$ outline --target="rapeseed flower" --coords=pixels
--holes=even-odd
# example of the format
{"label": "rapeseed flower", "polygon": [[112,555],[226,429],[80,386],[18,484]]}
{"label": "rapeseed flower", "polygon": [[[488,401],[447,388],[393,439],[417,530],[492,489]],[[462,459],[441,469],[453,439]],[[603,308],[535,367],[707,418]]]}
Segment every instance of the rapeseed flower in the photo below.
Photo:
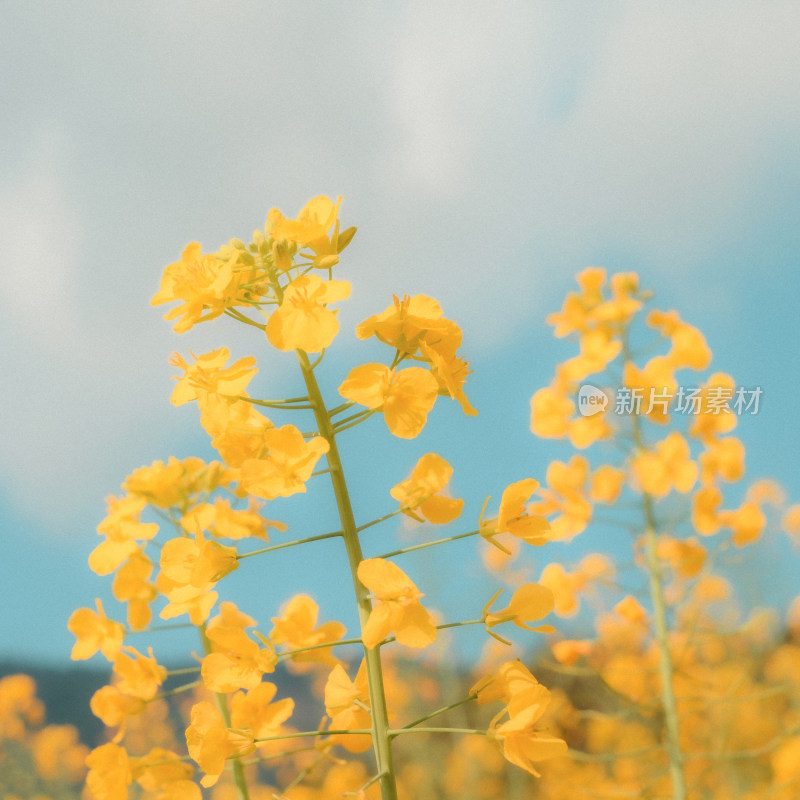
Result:
{"label": "rapeseed flower", "polygon": [[358,578],[379,602],[372,610],[368,619],[362,630],[362,640],[366,648],[373,649],[393,631],[398,642],[407,646],[419,648],[426,647],[436,639],[438,632],[431,616],[418,600],[424,596],[406,574],[393,563],[379,558],[363,560],[358,566]]}
{"label": "rapeseed flower", "polygon": [[460,516],[464,503],[463,499],[455,499],[438,494],[445,488],[451,477],[453,469],[446,460],[434,453],[428,453],[420,458],[411,473],[410,477],[394,486],[390,491],[391,496],[400,503],[404,513],[420,522],[424,519],[435,524],[446,524]]}

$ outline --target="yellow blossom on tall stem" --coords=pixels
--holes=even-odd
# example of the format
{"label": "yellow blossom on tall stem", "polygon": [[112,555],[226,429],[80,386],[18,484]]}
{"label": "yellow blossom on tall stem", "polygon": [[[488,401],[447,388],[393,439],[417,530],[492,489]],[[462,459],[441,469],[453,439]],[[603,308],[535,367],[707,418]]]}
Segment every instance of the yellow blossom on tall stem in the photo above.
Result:
{"label": "yellow blossom on tall stem", "polygon": [[196,399],[203,398],[209,394],[217,394],[234,398],[243,395],[247,386],[258,370],[255,366],[256,360],[251,356],[240,359],[228,367],[224,366],[230,358],[230,351],[223,347],[196,357],[193,364],[189,364],[178,353],[174,353],[170,359],[170,364],[184,370],[184,375],[179,377],[171,398],[173,405],[179,406]]}
{"label": "yellow blossom on tall stem", "polygon": [[164,316],[169,320],[179,318],[173,329],[178,333],[184,333],[197,323],[213,319],[221,315],[227,306],[233,306],[237,282],[235,277],[233,260],[221,261],[211,254],[202,255],[200,243],[192,242],[184,250],[180,261],[169,265],[165,270],[159,291],[151,300],[153,306],[168,302],[183,301]]}
{"label": "yellow blossom on tall stem", "polygon": [[239,691],[231,697],[231,723],[234,728],[251,730],[256,738],[266,738],[279,735],[283,729],[283,725],[293,713],[295,702],[290,698],[286,698],[273,702],[277,689],[276,685],[268,682],[261,682],[245,693]]}
{"label": "yellow blossom on tall stem", "polygon": [[524,702],[513,708],[509,705],[509,718],[505,723],[492,725],[489,736],[502,744],[504,755],[508,760],[537,777],[541,776],[535,766],[536,762],[567,754],[567,745],[563,739],[542,734],[535,727],[550,700],[550,692],[544,687],[539,685],[530,689],[523,695]]}
{"label": "yellow blossom on tall stem", "polygon": [[110,661],[114,660],[119,652],[124,638],[124,629],[121,624],[107,618],[100,600],[96,599],[97,613],[87,608],[78,609],[69,617],[68,628],[78,639],[73,647],[71,656],[72,660],[86,660],[99,651]]}
{"label": "yellow blossom on tall stem", "polygon": [[289,219],[276,209],[270,211],[269,232],[277,241],[287,241],[298,245],[314,247],[320,240],[324,240],[337,219],[338,211],[342,198],[338,197],[335,203],[325,196],[319,196],[314,198],[306,204],[295,219]]}
{"label": "yellow blossom on tall stem", "polygon": [[290,424],[282,427],[265,430],[263,434],[263,441],[268,450],[266,457],[245,460],[241,467],[241,488],[250,494],[269,500],[278,497],[287,497],[293,494],[306,491],[305,484],[310,478],[318,460],[329,451],[329,443],[320,435],[306,441],[300,431]]}
{"label": "yellow blossom on tall stem", "polygon": [[380,364],[371,363],[354,368],[339,388],[339,393],[345,398],[374,410],[383,412],[386,423],[391,433],[400,438],[412,439],[419,435],[436,400],[439,385],[429,371],[416,367],[395,370]]}
{"label": "yellow blossom on tall stem", "polygon": [[421,517],[435,524],[446,524],[457,518],[462,510],[465,501],[444,496],[439,494],[445,487],[451,478],[453,470],[446,460],[434,453],[428,453],[419,459],[409,478],[394,486],[390,491],[392,497],[400,503],[405,513],[418,521],[422,521]]}
{"label": "yellow blossom on tall stem", "polygon": [[344,636],[346,629],[342,623],[334,621],[325,622],[320,625],[316,625],[319,609],[317,603],[308,595],[296,595],[283,608],[280,616],[272,617],[274,627],[270,634],[270,641],[276,645],[285,644],[289,650],[302,650],[306,648],[313,648],[306,651],[292,654],[292,663],[316,662],[333,666],[340,662],[332,655],[332,648],[319,647],[329,641],[332,645]]}
{"label": "yellow blossom on tall stem", "polygon": [[535,583],[527,583],[519,587],[513,594],[508,606],[504,608],[487,613],[484,620],[487,629],[509,621],[513,622],[516,626],[529,631],[551,633],[556,631],[552,625],[529,627],[528,622],[537,621],[551,613],[554,607],[554,596],[552,590],[543,585]]}
{"label": "yellow blossom on tall stem", "polygon": [[116,574],[112,587],[113,596],[119,601],[128,603],[128,624],[133,631],[141,631],[149,625],[152,615],[150,606],[157,596],[156,586],[148,580],[154,566],[143,550],[137,550],[129,558]]}
{"label": "yellow blossom on tall stem", "polygon": [[531,479],[523,479],[508,486],[503,492],[497,519],[481,522],[482,535],[489,539],[498,534],[507,533],[529,544],[541,546],[552,538],[550,524],[542,515],[528,512],[525,504],[539,485],[538,481]]}
{"label": "yellow blossom on tall stem", "polygon": [[265,672],[273,672],[277,661],[276,653],[270,648],[261,648],[240,628],[228,628],[221,626],[209,630],[207,634],[209,640],[213,643],[214,651],[203,658],[201,673],[205,685],[213,692],[226,693],[241,689],[252,689],[260,683]]}
{"label": "yellow blossom on tall stem", "polygon": [[339,325],[335,312],[327,308],[327,304],[340,301],[349,297],[351,288],[347,281],[323,281],[318,275],[303,275],[293,280],[285,289],[281,305],[270,317],[266,326],[266,335],[271,344],[281,351],[301,350],[316,353],[330,346],[339,330]]}
{"label": "yellow blossom on tall stem", "polygon": [[[347,730],[366,729],[372,726],[369,707],[370,700],[366,662],[362,660],[355,679],[351,681],[342,665],[334,666],[325,684],[324,697],[326,712],[331,719],[330,727],[335,730]],[[371,746],[371,737],[364,735],[341,735],[332,737],[332,740],[350,752],[357,753],[363,752]]]}
{"label": "yellow blossom on tall stem", "polygon": [[421,648],[430,645],[437,637],[437,630],[432,618],[419,601],[423,595],[403,571],[393,563],[379,558],[363,560],[358,566],[358,578],[380,603],[373,608],[366,625],[362,630],[362,639],[365,647],[372,650],[393,631],[398,642],[407,646]]}
{"label": "yellow blossom on tall stem", "polygon": [[248,755],[255,750],[254,736],[250,730],[237,730],[226,727],[220,713],[211,703],[204,701],[193,705],[191,713],[191,722],[186,731],[186,738],[189,754],[206,774],[201,781],[202,786],[207,787],[213,786],[218,780],[225,767],[226,760]]}
{"label": "yellow blossom on tall stem", "polygon": [[122,692],[128,695],[145,700],[152,699],[166,678],[167,672],[166,668],[157,663],[152,648],[148,648],[148,656],[144,656],[133,647],[124,647],[117,655],[114,661],[113,668],[114,673],[118,678],[117,688]]}
{"label": "yellow blossom on tall stem", "polygon": [[698,465],[692,460],[688,443],[680,433],[674,431],[663,440],[655,444],[655,449],[642,452],[635,457],[632,463],[632,470],[643,491],[656,497],[663,497],[673,490],[687,494],[693,487],[698,477]]}
{"label": "yellow blossom on tall stem", "polygon": [[98,800],[126,800],[128,796],[128,786],[132,783],[133,779],[129,758],[125,748],[113,743],[106,743],[96,748],[87,756],[86,763],[89,768],[86,780],[87,787],[92,796]]}

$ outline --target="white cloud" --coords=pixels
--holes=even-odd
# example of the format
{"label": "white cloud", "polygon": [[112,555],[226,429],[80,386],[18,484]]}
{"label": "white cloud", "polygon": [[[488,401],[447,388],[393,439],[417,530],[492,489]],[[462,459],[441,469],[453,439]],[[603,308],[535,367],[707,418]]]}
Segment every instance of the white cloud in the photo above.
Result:
{"label": "white cloud", "polygon": [[[797,82],[800,60],[795,34],[800,26],[800,5],[777,3],[617,4],[588,16],[584,4],[559,7],[495,4],[490,15],[485,4],[414,4],[399,31],[387,112],[398,123],[398,133],[385,164],[386,179],[396,188],[429,204],[445,193],[453,216],[481,206],[487,232],[520,256],[508,265],[503,293],[539,259],[559,251],[577,259],[612,242],[652,257],[652,263],[682,268],[684,274],[745,222],[755,190],[777,159],[797,159],[788,143],[796,140],[800,122]],[[461,263],[464,290],[472,291],[490,253],[472,250],[477,257]],[[471,233],[473,245],[485,231],[450,230],[456,240]],[[538,270],[537,279],[547,282],[553,270]],[[512,303],[511,314],[526,313],[522,303]],[[528,242],[534,242],[530,258],[523,257]]]}
{"label": "white cloud", "polygon": [[20,326],[17,335],[27,340],[32,339],[44,346],[56,331],[62,334],[71,327],[70,312],[74,299],[77,257],[80,250],[82,234],[81,221],[71,206],[68,194],[68,178],[64,166],[66,143],[64,133],[56,127],[47,127],[35,133],[30,151],[21,163],[21,172],[5,187],[0,190],[0,249],[4,265],[0,273],[0,305],[3,315]]}

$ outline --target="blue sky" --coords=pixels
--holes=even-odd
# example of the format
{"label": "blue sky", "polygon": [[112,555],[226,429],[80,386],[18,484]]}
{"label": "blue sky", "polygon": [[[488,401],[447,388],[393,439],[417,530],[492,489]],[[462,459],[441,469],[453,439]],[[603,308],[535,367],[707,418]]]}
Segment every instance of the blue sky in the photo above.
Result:
{"label": "blue sky", "polygon": [[[489,16],[483,3],[272,4],[193,2],[6,3],[0,55],[3,160],[0,164],[0,336],[4,343],[6,386],[0,405],[5,436],[0,456],[0,571],[7,610],[0,623],[0,653],[61,661],[72,644],[64,625],[72,609],[109,595],[109,584],[85,566],[107,496],[134,467],[168,456],[212,455],[192,409],[171,407],[169,354],[227,345],[236,355],[258,354],[261,343],[232,325],[204,326],[180,338],[149,304],[163,269],[193,239],[210,249],[262,226],[271,205],[291,214],[314,194],[344,195],[341,219],[360,228],[338,274],[353,283],[353,298],[341,308],[342,335],[327,370],[331,390],[349,367],[375,354],[352,334],[356,322],[388,305],[392,293],[430,293],[464,329],[463,351],[473,363],[469,395],[482,414],[476,421],[443,407],[414,443],[382,442],[378,465],[373,444],[381,425],[354,434],[345,447],[365,517],[390,509],[387,491],[425,451],[438,450],[456,466],[454,486],[475,513],[484,496],[525,475],[542,478],[549,459],[569,455],[567,448],[535,440],[528,431],[529,397],[573,350],[552,338],[544,323],[585,265],[638,271],[664,307],[673,307],[704,331],[720,368],[765,391],[762,412],[741,424],[752,476],[775,476],[799,499],[797,426],[800,174],[798,94],[800,7],[794,2],[706,3],[499,3]],[[298,552],[282,556],[271,580],[251,570],[235,588],[250,612],[265,621],[300,584],[279,576],[300,574],[331,617],[348,615],[328,571],[338,556]],[[775,576],[770,602],[782,603],[795,594],[785,543],[775,542],[760,554],[757,571]],[[265,389],[297,380],[291,360],[269,356],[260,375]],[[286,502],[267,513],[289,518],[298,534],[306,524],[302,505]],[[475,576],[474,548],[454,551],[459,571]],[[603,544],[586,536],[563,555],[568,561]],[[440,607],[454,614],[458,592],[446,586]],[[184,644],[169,642],[163,652],[174,656]],[[323,491],[310,507],[323,509]]]}

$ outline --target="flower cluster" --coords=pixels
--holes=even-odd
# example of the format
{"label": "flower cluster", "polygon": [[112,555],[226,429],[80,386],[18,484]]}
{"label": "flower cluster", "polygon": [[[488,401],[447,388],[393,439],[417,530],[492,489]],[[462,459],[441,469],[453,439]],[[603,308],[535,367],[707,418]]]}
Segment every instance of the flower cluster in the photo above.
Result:
{"label": "flower cluster", "polygon": [[[448,709],[438,709],[405,726],[390,726],[404,704],[390,693],[392,663],[381,650],[394,642],[421,651],[437,641],[441,629],[481,623],[493,638],[507,643],[495,630],[507,622],[526,632],[551,633],[552,625],[535,625],[554,610],[555,596],[549,587],[529,581],[515,590],[506,608],[493,609],[496,594],[476,619],[439,624],[417,584],[393,559],[407,552],[475,535],[508,552],[504,539],[542,546],[554,536],[545,514],[525,507],[539,483],[528,477],[505,488],[496,519],[481,514],[475,530],[364,558],[360,533],[400,514],[420,524],[448,525],[461,517],[466,500],[450,496],[451,465],[437,453],[422,454],[408,475],[386,493],[397,505],[381,518],[357,526],[337,442],[338,436],[380,412],[391,435],[407,441],[419,437],[439,396],[455,400],[466,415],[477,414],[464,393],[470,365],[460,353],[462,331],[431,297],[402,297],[356,327],[358,339],[375,338],[390,348],[387,362],[356,365],[338,384],[339,405],[326,405],[316,370],[339,333],[338,304],[350,297],[351,285],[332,275],[356,228],[339,229],[339,201],[317,196],[292,220],[274,208],[248,244],[236,238],[212,254],[192,242],[166,271],[152,304],[175,303],[166,316],[179,334],[224,315],[253,329],[275,356],[293,351],[307,391],[301,398],[261,399],[256,357],[234,358],[226,346],[186,358],[176,353],[170,361],[178,373],[170,401],[176,406],[197,403],[200,421],[220,461],[170,458],[136,470],[122,483],[122,495],[108,499],[108,516],[97,528],[104,539],[90,555],[89,565],[98,575],[113,575],[113,597],[127,606],[127,627],[107,616],[102,603],[75,611],[68,623],[76,639],[72,658],[87,659],[99,652],[113,665],[111,682],[94,693],[91,710],[116,733],[87,756],[89,794],[99,800],[125,798],[134,783],[158,800],[198,800],[202,788],[231,787],[242,800],[265,787],[258,765],[275,757],[284,740],[311,739],[318,758],[271,796],[329,798],[344,789],[361,797],[397,798],[398,773],[393,764],[392,743],[400,735],[430,731],[420,724]],[[271,630],[230,602],[220,601],[219,584],[272,551],[336,538],[347,553],[360,623],[359,636],[347,640],[343,623],[318,620],[320,608],[306,591],[293,595],[271,618]],[[531,763],[566,750],[563,741],[533,731],[547,702],[547,692],[528,672],[531,691],[502,693],[509,719],[500,725],[497,718],[481,733],[501,746],[508,761],[536,775]],[[264,505],[308,492],[315,476],[328,475],[339,513],[340,531],[284,539],[287,526],[263,516]],[[127,638],[160,628],[158,619],[196,628],[202,651],[191,667],[171,670],[159,662],[152,647],[143,654]],[[316,731],[292,728],[293,697],[278,698],[278,684],[264,680],[282,664],[323,684],[325,715]],[[185,708],[185,744],[166,737],[145,753],[132,746],[151,710],[173,694],[192,698]],[[372,748],[375,762],[371,778],[357,761],[343,774],[337,752],[361,753]],[[362,661],[352,680],[344,647],[360,646]],[[319,787],[301,796],[301,782],[318,779]],[[284,414],[297,415],[290,423],[277,419]],[[190,760],[200,769],[198,786]],[[175,686],[181,674],[193,679]],[[504,672],[496,685],[511,681]]]}

